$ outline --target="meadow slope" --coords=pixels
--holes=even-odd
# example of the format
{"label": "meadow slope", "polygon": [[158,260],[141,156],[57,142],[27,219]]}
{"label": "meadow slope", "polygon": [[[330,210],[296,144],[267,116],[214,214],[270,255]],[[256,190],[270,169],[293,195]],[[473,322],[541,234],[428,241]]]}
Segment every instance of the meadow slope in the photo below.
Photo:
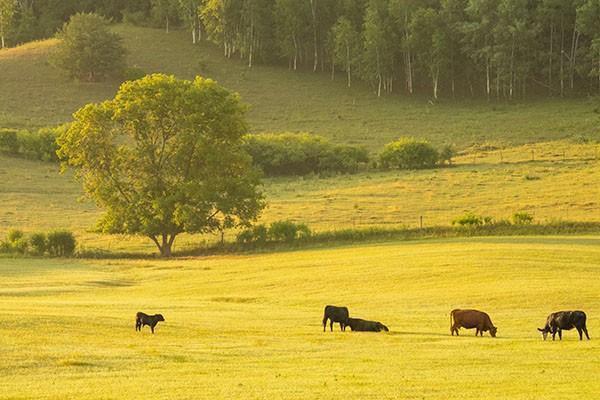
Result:
{"label": "meadow slope", "polygon": [[[215,399],[219,398],[272,399],[363,398],[394,399],[460,399],[481,397],[511,399],[598,398],[600,307],[598,271],[600,263],[600,238],[529,237],[513,238],[464,239],[361,246],[261,255],[192,259],[89,262],[70,260],[0,259],[0,305],[3,315],[0,331],[2,399],[59,399],[70,398],[107,399],[148,397],[159,399]],[[575,331],[566,332],[562,342],[543,342],[535,329],[544,323],[547,313],[560,309],[585,309],[592,341],[579,342]],[[392,329],[390,333],[323,332],[320,323],[324,304],[348,304],[353,315],[382,321]],[[455,307],[486,309],[499,329],[497,338],[474,338],[474,332],[463,330],[460,337],[450,337],[448,312]],[[152,336],[146,327],[141,334],[134,331],[134,317],[137,310],[163,313],[166,319]]]}
{"label": "meadow slope", "polygon": [[[220,49],[206,42],[196,46],[189,43],[188,32],[176,31],[166,35],[162,30],[119,25],[113,29],[122,35],[129,54],[129,64],[148,73],[159,72],[174,74],[183,79],[201,75],[213,78],[226,87],[240,93],[244,102],[250,105],[249,118],[251,131],[308,131],[326,136],[337,142],[366,145],[370,150],[378,150],[386,143],[398,137],[407,135],[425,138],[436,144],[452,143],[462,148],[472,144],[491,142],[510,145],[552,140],[573,136],[600,137],[600,113],[597,99],[556,99],[511,103],[488,103],[481,100],[458,101],[446,100],[435,105],[426,98],[408,98],[402,95],[378,98],[368,86],[359,84],[350,89],[346,88],[343,76],[332,82],[327,73],[292,72],[283,67],[256,66],[249,70],[240,60],[228,60],[223,57]],[[93,83],[71,82],[48,64],[47,55],[57,43],[53,40],[32,43],[17,48],[0,51],[0,127],[40,127],[69,121],[73,112],[85,104],[112,97],[118,86],[117,82]]]}
{"label": "meadow slope", "polygon": [[[268,223],[275,220],[290,219],[307,224],[318,231],[346,228],[373,226],[417,227],[421,215],[425,226],[447,225],[468,211],[501,219],[510,218],[514,213],[523,211],[532,214],[537,222],[564,220],[600,222],[600,144],[579,145],[568,142],[552,142],[500,150],[473,153],[457,158],[455,167],[422,171],[365,172],[360,174],[322,178],[316,177],[266,179],[264,189],[268,204],[260,222]],[[115,251],[155,252],[150,240],[142,238],[101,235],[90,232],[101,213],[91,202],[78,200],[82,195],[81,185],[73,180],[71,174],[59,175],[57,165],[8,157],[0,155],[0,239],[12,227],[28,231],[66,228],[74,231],[84,247]],[[217,236],[182,236],[176,243],[176,249],[196,247],[206,241],[215,241]],[[225,238],[233,240],[236,232],[229,232]],[[536,161],[530,161],[532,149]]]}

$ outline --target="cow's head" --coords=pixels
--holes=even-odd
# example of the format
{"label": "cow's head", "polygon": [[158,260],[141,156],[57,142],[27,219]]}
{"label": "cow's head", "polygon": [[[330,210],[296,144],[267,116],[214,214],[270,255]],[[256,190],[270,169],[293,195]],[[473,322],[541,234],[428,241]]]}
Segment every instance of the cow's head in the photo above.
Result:
{"label": "cow's head", "polygon": [[546,340],[549,332],[550,330],[546,327],[544,328],[538,328],[538,332],[539,330],[542,334],[543,338],[543,340]]}
{"label": "cow's head", "polygon": [[165,320],[162,314],[157,314],[156,317],[157,317],[157,321],[165,321]]}
{"label": "cow's head", "polygon": [[492,337],[496,337],[497,329],[497,327],[493,326],[490,329],[490,333]]}

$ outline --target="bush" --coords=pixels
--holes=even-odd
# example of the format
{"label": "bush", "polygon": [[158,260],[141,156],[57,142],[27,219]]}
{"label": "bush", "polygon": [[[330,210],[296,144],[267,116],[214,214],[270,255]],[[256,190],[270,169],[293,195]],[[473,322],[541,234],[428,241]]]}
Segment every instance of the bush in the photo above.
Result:
{"label": "bush", "polygon": [[534,218],[532,215],[526,212],[518,212],[514,214],[513,215],[512,220],[515,225],[527,225],[532,223]]}
{"label": "bush", "polygon": [[8,232],[7,237],[8,244],[9,243],[13,244],[15,243],[19,240],[25,237],[23,231],[16,229],[12,229]]}
{"label": "bush", "polygon": [[479,227],[485,225],[491,225],[493,222],[493,218],[488,216],[484,216],[478,215],[471,213],[467,213],[459,217],[452,221],[452,225],[459,225],[465,227]]}
{"label": "bush", "polygon": [[451,145],[445,145],[442,149],[439,154],[439,161],[442,165],[443,164],[447,163],[448,165],[452,165],[452,159],[456,154],[455,150],[454,149]]}
{"label": "bush", "polygon": [[33,255],[37,255],[39,256],[44,255],[47,249],[47,237],[45,233],[33,233],[29,238],[29,245],[30,251]]}
{"label": "bush", "polygon": [[363,147],[334,145],[324,138],[316,135],[283,133],[284,134],[252,134],[245,137],[245,149],[252,157],[255,164],[268,176],[304,175],[312,173],[354,173],[367,165],[369,161],[368,152]]}
{"label": "bush", "polygon": [[20,148],[17,133],[17,131],[12,129],[0,129],[0,151],[4,151],[13,154],[17,154]]}
{"label": "bush", "polygon": [[20,131],[18,136],[21,150],[21,154],[28,158],[44,161],[58,161],[58,157],[56,153],[58,146],[56,142],[57,131],[60,127],[58,128],[43,128],[34,133],[27,131]]}
{"label": "bush", "polygon": [[238,243],[247,244],[255,243],[258,244],[265,244],[268,240],[268,230],[266,226],[262,225],[256,225],[252,227],[242,231],[237,235],[237,239]]}
{"label": "bush", "polygon": [[55,231],[47,234],[47,249],[48,253],[52,256],[60,257],[64,257],[73,255],[76,245],[76,241],[74,236],[71,232],[67,231]]}
{"label": "bush", "polygon": [[297,240],[301,240],[309,238],[312,234],[308,226],[304,224],[298,224],[291,221],[277,221],[270,224],[268,228],[264,225],[257,225],[240,232],[237,236],[237,242],[241,244],[265,244],[268,242],[279,242],[290,243]]}
{"label": "bush", "polygon": [[94,81],[102,80],[110,76],[121,75],[125,67],[125,56],[126,52],[123,46],[121,37],[109,30],[108,21],[97,14],[78,13],[72,16],[57,35],[60,40],[56,53],[52,56],[51,61],[54,65],[65,71],[72,77],[79,80]]}
{"label": "bush", "polygon": [[402,138],[394,142],[387,144],[384,148],[379,158],[381,167],[387,169],[426,169],[435,167],[439,159],[439,155],[436,149],[427,142],[418,140],[411,138]]}

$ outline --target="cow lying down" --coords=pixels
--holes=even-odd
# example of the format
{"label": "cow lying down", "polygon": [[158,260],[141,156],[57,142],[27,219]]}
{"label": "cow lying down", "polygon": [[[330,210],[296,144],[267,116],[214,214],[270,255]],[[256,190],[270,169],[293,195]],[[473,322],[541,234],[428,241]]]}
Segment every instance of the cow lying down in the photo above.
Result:
{"label": "cow lying down", "polygon": [[388,327],[377,321],[370,321],[362,319],[354,318],[348,318],[346,324],[346,325],[350,327],[352,331],[368,331],[372,332],[389,331]]}
{"label": "cow lying down", "polygon": [[154,333],[154,329],[157,324],[161,321],[166,321],[162,315],[163,314],[148,315],[142,312],[138,312],[136,315],[136,331],[141,331],[142,327],[146,325],[150,327],[152,333]]}

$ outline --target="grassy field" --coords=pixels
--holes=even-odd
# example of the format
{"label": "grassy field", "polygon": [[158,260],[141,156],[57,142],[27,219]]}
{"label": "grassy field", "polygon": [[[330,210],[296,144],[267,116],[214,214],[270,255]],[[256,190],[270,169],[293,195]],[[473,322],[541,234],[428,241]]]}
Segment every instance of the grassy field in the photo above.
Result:
{"label": "grassy field", "polygon": [[[269,204],[260,222],[288,219],[306,223],[315,230],[330,230],[343,228],[373,226],[398,226],[417,227],[422,215],[425,226],[448,225],[457,217],[467,212],[491,216],[497,219],[510,218],[513,213],[523,211],[531,213],[539,223],[557,220],[600,221],[600,165],[598,145],[579,145],[568,142],[554,142],[469,154],[458,158],[456,167],[423,171],[373,172],[326,178],[290,178],[266,179],[264,189]],[[20,228],[28,231],[67,228],[75,231],[84,247],[115,251],[154,252],[153,243],[143,238],[127,238],[90,233],[101,212],[92,203],[76,201],[82,196],[81,186],[68,174],[59,176],[57,165],[0,156],[0,238],[11,228]],[[175,243],[179,249],[197,246],[207,240],[214,241],[216,237],[184,236]],[[228,239],[233,240],[234,233],[229,233]]]}
{"label": "grassy field", "polygon": [[[477,143],[488,142],[510,145],[552,140],[579,135],[600,139],[600,113],[597,99],[543,100],[511,104],[480,101],[444,101],[436,105],[423,98],[408,99],[404,95],[377,99],[371,89],[361,84],[347,90],[343,77],[332,82],[327,73],[291,72],[284,68],[260,66],[250,69],[237,60],[226,60],[219,49],[207,43],[195,46],[190,43],[187,32],[173,32],[167,35],[161,30],[118,25],[114,29],[123,36],[129,53],[129,64],[145,71],[171,73],[183,78],[191,78],[198,74],[214,78],[227,87],[240,93],[244,101],[250,105],[249,120],[252,131],[307,131],[321,134],[341,143],[361,144],[378,151],[382,145],[400,136],[407,135],[426,138],[437,144],[452,143],[461,148]],[[0,127],[36,127],[67,122],[72,113],[84,104],[112,97],[119,84],[115,82],[89,84],[68,81],[47,63],[47,54],[57,42],[50,40],[0,52]]]}
{"label": "grassy field", "polygon": [[[528,399],[537,398],[598,399],[600,308],[598,269],[600,261],[600,238],[528,237],[448,240],[374,245],[261,255],[194,259],[90,262],[63,260],[0,259],[0,305],[2,312],[0,332],[2,399],[123,398],[190,399],[240,398],[253,399],[373,398],[386,399],[450,399],[481,398]],[[548,313],[560,309],[585,309],[592,341],[579,342],[575,331],[566,332],[562,342],[543,342],[535,327],[542,326]],[[320,323],[324,304],[346,304],[354,316],[382,321],[390,327],[390,333],[323,332]],[[474,338],[474,332],[462,330],[459,338],[449,336],[449,310],[458,307],[474,307],[488,311],[498,329],[498,338]],[[146,326],[142,333],[134,332],[134,315],[137,310],[163,313],[166,319],[152,336]]]}

